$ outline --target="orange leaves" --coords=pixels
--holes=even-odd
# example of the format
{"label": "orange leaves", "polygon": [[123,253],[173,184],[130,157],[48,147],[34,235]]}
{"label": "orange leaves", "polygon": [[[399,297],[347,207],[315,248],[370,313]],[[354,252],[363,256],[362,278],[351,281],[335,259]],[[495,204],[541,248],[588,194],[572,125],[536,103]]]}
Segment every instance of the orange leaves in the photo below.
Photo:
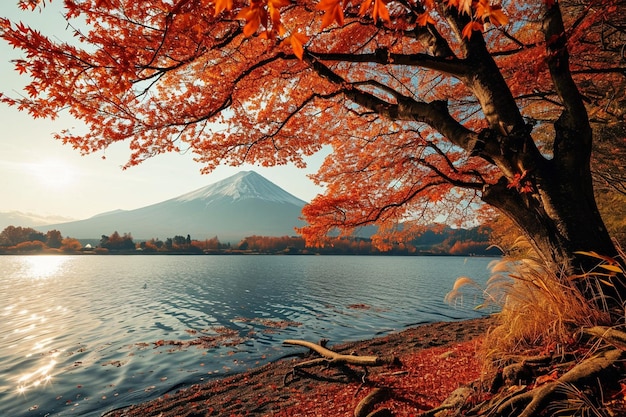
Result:
{"label": "orange leaves", "polygon": [[535,382],[535,386],[538,386],[543,385],[547,383],[557,381],[559,376],[559,371],[556,369],[549,373],[538,377]]}
{"label": "orange leaves", "polygon": [[18,4],[21,10],[33,10],[38,7],[37,6],[41,5],[45,6],[45,1],[43,0],[20,0]]}
{"label": "orange leaves", "polygon": [[474,6],[476,16],[485,22],[488,21],[497,26],[504,25],[508,23],[508,17],[503,13],[500,5],[491,6],[489,0],[479,0]]}
{"label": "orange leaves", "polygon": [[462,33],[463,38],[465,38],[469,40],[471,37],[473,32],[476,31],[482,32],[483,28],[484,25],[477,21],[473,20],[470,22],[463,28]]}
{"label": "orange leaves", "polygon": [[[278,36],[283,37],[288,31],[293,33],[284,39],[284,43],[291,45],[295,55],[302,59],[304,51],[303,45],[308,41],[308,37],[294,28],[288,30],[284,27],[280,9],[292,5],[291,0],[250,0],[249,6],[245,7],[239,11],[236,18],[245,21],[243,32],[246,37],[254,36],[262,27],[266,30],[258,36],[265,39],[274,39]],[[322,30],[335,23],[341,27],[345,22],[344,8],[349,4],[344,0],[320,0],[315,8],[323,13],[321,25]],[[371,10],[371,15],[374,21],[390,21],[389,11],[387,7],[388,0],[365,0],[361,2],[359,15],[363,16]],[[232,0],[215,0],[215,16],[225,10],[231,10],[233,4]],[[435,22],[427,14],[421,18],[424,24]],[[187,1],[181,0],[179,4]]]}
{"label": "orange leaves", "polygon": [[219,14],[225,10],[229,11],[231,10],[233,5],[233,1],[231,0],[215,0],[215,11],[214,16],[218,16]]}
{"label": "orange leaves", "polygon": [[528,178],[528,171],[524,170],[521,174],[517,172],[514,177],[507,186],[507,188],[513,188],[517,189],[520,193],[530,193],[534,191],[534,186],[532,182]]}
{"label": "orange leaves", "polygon": [[379,19],[385,21],[390,21],[390,17],[385,3],[384,0],[374,0],[374,5],[372,15],[374,21],[378,21]]}
{"label": "orange leaves", "polygon": [[343,0],[321,0],[316,7],[317,11],[318,10],[324,11],[324,15],[322,21],[322,29],[323,29],[335,22],[340,26],[344,24]]}
{"label": "orange leaves", "polygon": [[473,18],[462,30],[462,36],[467,39],[470,39],[474,31],[478,31],[482,32],[485,23],[491,23],[496,26],[506,25],[508,22],[508,18],[502,10],[501,4],[492,5],[490,0],[447,0],[448,5],[456,8],[462,13]]}
{"label": "orange leaves", "polygon": [[190,0],[180,0],[172,9],[170,13],[173,14],[179,14],[182,9],[182,7]]}
{"label": "orange leaves", "polygon": [[303,55],[304,51],[303,45],[308,41],[308,37],[305,35],[298,32],[294,32],[284,41],[290,44],[295,55],[301,60],[303,59]]}
{"label": "orange leaves", "polygon": [[[335,22],[341,26],[344,24],[344,9],[345,5],[343,0],[321,0],[316,7],[319,10],[324,11],[324,15],[322,21],[322,30]],[[390,17],[385,0],[362,0],[359,12],[360,17],[366,15],[369,10],[372,9],[371,15],[374,21],[382,20],[383,21],[390,22]]]}
{"label": "orange leaves", "polygon": [[389,22],[390,20],[389,12],[388,11],[385,3],[384,0],[375,0],[374,3],[374,7],[372,15],[374,21],[377,21],[378,19]]}
{"label": "orange leaves", "polygon": [[243,32],[246,37],[249,37],[255,34],[261,25],[267,27],[267,13],[265,9],[261,3],[253,1],[250,6],[245,8],[241,10],[237,16],[237,19],[241,19],[246,21]]}
{"label": "orange leaves", "polygon": [[285,31],[282,24],[281,19],[280,9],[289,5],[291,1],[287,0],[268,0],[268,7],[270,18],[272,25],[277,31],[280,36],[284,35]]}
{"label": "orange leaves", "polygon": [[[375,22],[379,20],[389,22],[390,20],[389,12],[388,11],[385,0],[373,0],[373,6],[372,17]],[[364,0],[361,4],[359,14],[360,16],[364,16],[370,8],[372,4],[372,0]]]}
{"label": "orange leaves", "polygon": [[[264,32],[259,35],[264,39],[274,39],[278,36],[283,37],[287,31],[283,25],[280,9],[291,4],[289,0],[267,0],[266,2],[257,0],[252,0],[250,6],[242,9],[237,15],[236,19],[241,19],[246,21],[243,32],[247,38],[253,35],[262,27],[266,28]],[[295,55],[302,60],[303,52],[303,45],[307,42],[308,38],[304,35],[294,30],[291,36],[287,37],[283,43],[291,44]]]}
{"label": "orange leaves", "polygon": [[464,13],[471,16],[472,0],[447,0],[448,6],[453,7],[460,11],[458,12]]}
{"label": "orange leaves", "polygon": [[[262,26],[266,30],[258,36],[261,38],[266,39],[275,39],[277,35],[281,37],[286,34],[286,30],[282,23],[282,19],[280,9],[291,4],[289,0],[267,0],[267,2],[257,0],[253,0],[249,7],[245,7],[235,17],[246,21],[243,31],[245,37],[249,37],[255,34]],[[291,45],[294,54],[302,61],[304,50],[304,44],[308,41],[308,37],[296,30],[291,35],[284,39],[283,43]],[[222,11],[222,7],[228,7],[222,3],[219,10]],[[218,6],[216,3],[216,13],[218,13]],[[228,0],[231,7],[232,5],[232,0]]]}
{"label": "orange leaves", "polygon": [[[113,3],[109,0],[96,0],[96,7],[99,8],[107,9],[111,9],[114,7]],[[183,0],[182,3],[184,3],[188,0]]]}
{"label": "orange leaves", "polygon": [[423,26],[425,26],[429,24],[435,24],[436,22],[432,18],[428,12],[423,12],[425,13],[422,13],[418,16],[417,21],[418,25]]}

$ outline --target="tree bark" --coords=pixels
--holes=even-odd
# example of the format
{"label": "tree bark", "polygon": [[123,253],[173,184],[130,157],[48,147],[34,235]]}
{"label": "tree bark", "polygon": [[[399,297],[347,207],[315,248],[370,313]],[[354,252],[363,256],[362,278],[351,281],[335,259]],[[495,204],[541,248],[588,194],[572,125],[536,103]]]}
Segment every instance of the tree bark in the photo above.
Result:
{"label": "tree bark", "polygon": [[[570,73],[566,34],[559,6],[555,4],[547,10],[542,24],[548,52],[548,65],[553,83],[563,106],[562,114],[555,123],[554,150],[552,158],[542,155],[535,145],[529,128],[525,127],[514,100],[496,66],[480,38],[467,43],[468,57],[472,63],[474,76],[465,82],[480,100],[491,130],[479,155],[494,161],[504,175],[498,183],[484,187],[482,200],[497,208],[508,217],[524,232],[536,251],[552,269],[565,278],[590,272],[597,267],[598,260],[576,253],[581,251],[594,252],[617,259],[618,252],[603,222],[595,201],[590,163],[592,138],[592,131],[582,98]],[[609,284],[600,280],[594,288],[583,280],[579,281],[585,296],[591,300],[600,295],[602,299],[623,312],[622,302],[626,299],[626,284],[623,277],[614,276]]]}

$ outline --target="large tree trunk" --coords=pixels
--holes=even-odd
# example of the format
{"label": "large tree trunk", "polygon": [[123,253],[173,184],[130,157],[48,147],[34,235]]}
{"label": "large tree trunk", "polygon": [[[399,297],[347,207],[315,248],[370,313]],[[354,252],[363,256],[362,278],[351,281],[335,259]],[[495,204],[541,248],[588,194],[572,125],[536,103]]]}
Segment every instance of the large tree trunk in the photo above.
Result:
{"label": "large tree trunk", "polygon": [[[572,274],[590,271],[598,262],[592,258],[576,255],[578,251],[593,251],[599,254],[613,257],[617,256],[617,251],[604,225],[592,196],[583,196],[569,192],[568,184],[557,184],[554,195],[544,190],[533,196],[524,196],[507,187],[508,183],[504,180],[496,185],[488,187],[483,194],[483,200],[501,211],[515,223],[526,235],[540,256],[557,269],[562,269],[564,273]],[[549,211],[541,202],[550,200]],[[591,262],[583,262],[586,258]]]}
{"label": "large tree trunk", "polygon": [[[570,71],[566,34],[559,6],[555,4],[547,10],[543,20],[543,28],[548,55],[547,62],[553,85],[562,103],[561,115],[554,124],[553,154],[550,158],[540,152],[497,66],[480,37],[467,42],[467,59],[472,69],[464,79],[465,84],[472,90],[478,99],[490,128],[483,133],[481,146],[471,151],[496,164],[502,174],[499,183],[484,187],[482,199],[505,214],[524,232],[536,251],[553,270],[565,278],[590,272],[597,267],[598,259],[576,253],[582,251],[593,252],[610,257],[616,257],[617,251],[602,220],[595,201],[590,164],[592,144],[592,132],[586,109]],[[578,280],[581,289],[589,300],[606,301],[623,316],[622,300],[626,300],[626,286],[623,277],[612,277],[612,284],[605,279],[597,281],[596,286],[591,287],[583,280]],[[458,28],[463,28],[463,16],[452,13]]]}
{"label": "large tree trunk", "polygon": [[[539,256],[565,280],[573,276],[595,271],[606,272],[597,268],[600,260],[577,252],[595,252],[600,255],[614,258],[620,262],[617,250],[605,226],[597,208],[589,178],[584,180],[589,182],[589,186],[582,185],[583,178],[564,175],[553,167],[550,160],[532,178],[534,190],[525,194],[509,187],[508,180],[502,179],[498,184],[486,188],[483,194],[483,200],[498,209],[513,221],[524,233]],[[580,289],[588,299],[602,305],[606,303],[616,316],[623,316],[623,302],[626,298],[626,284],[620,275],[610,278],[604,277],[600,280],[577,280]]]}

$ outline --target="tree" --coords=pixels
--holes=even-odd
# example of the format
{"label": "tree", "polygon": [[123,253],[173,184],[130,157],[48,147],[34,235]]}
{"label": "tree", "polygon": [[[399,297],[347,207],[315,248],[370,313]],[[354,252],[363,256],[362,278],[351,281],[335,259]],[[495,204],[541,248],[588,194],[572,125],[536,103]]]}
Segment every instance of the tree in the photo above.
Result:
{"label": "tree", "polygon": [[187,241],[185,237],[181,235],[177,235],[173,237],[172,242],[173,240],[173,245],[174,247],[183,248],[186,246],[187,246]]}
{"label": "tree", "polygon": [[7,226],[0,234],[0,246],[15,246],[21,243],[28,242],[46,242],[46,235],[33,229],[28,227],[12,226]]}
{"label": "tree", "polygon": [[41,252],[44,250],[45,246],[43,242],[39,240],[35,240],[31,241],[25,241],[15,245],[12,249],[18,252]]}
{"label": "tree", "polygon": [[[482,201],[502,212],[518,226],[548,263],[570,275],[594,267],[596,261],[577,253],[588,250],[615,257],[616,249],[599,213],[593,193],[591,158],[593,139],[592,122],[623,126],[624,67],[621,55],[625,0],[531,1],[446,0],[349,2],[336,0],[286,2],[279,0],[225,1],[85,1],[65,0],[66,19],[87,18],[89,27],[72,26],[79,44],[60,43],[22,24],[0,19],[0,37],[26,54],[15,62],[16,69],[32,77],[25,97],[2,96],[0,100],[38,117],[52,117],[65,108],[89,126],[88,133],[60,132],[56,137],[84,153],[96,152],[117,141],[129,141],[132,151],[127,167],[164,152],[190,151],[207,173],[221,163],[293,164],[304,167],[306,157],[327,146],[333,150],[314,179],[328,190],[303,210],[309,225],[301,231],[310,243],[318,242],[332,230],[348,233],[360,225],[380,224],[380,245],[417,230],[415,219],[427,224],[445,213],[448,221],[462,222],[474,206]],[[626,296],[623,281],[614,281],[603,289],[619,301]],[[20,0],[23,7],[45,6],[45,0]],[[614,143],[624,146],[621,132]]]}
{"label": "tree", "polygon": [[59,248],[62,246],[63,242],[63,238],[59,230],[51,230],[46,233],[46,245],[50,248]]}
{"label": "tree", "polygon": [[124,233],[122,237],[116,230],[111,236],[101,235],[100,246],[109,250],[131,250],[135,249],[135,245],[133,241],[132,235],[129,233]]}
{"label": "tree", "polygon": [[83,246],[82,245],[77,239],[73,238],[64,238],[60,247],[60,250],[64,252],[76,252],[81,250]]}

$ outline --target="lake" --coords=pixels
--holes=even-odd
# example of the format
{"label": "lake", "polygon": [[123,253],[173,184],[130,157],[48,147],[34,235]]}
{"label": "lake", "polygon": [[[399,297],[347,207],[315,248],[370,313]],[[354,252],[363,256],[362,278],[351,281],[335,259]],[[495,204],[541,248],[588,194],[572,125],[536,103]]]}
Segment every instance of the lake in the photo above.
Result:
{"label": "lake", "polygon": [[83,256],[0,256],[0,416],[99,416],[106,411],[157,397],[169,391],[264,364],[294,352],[297,348],[281,346],[282,340],[297,338],[318,342],[321,338],[328,338],[331,344],[370,338],[422,323],[473,318],[482,314],[472,309],[480,300],[468,300],[464,306],[449,306],[442,300],[458,276],[468,276],[483,284],[489,276],[490,258],[437,257],[312,256]]}

